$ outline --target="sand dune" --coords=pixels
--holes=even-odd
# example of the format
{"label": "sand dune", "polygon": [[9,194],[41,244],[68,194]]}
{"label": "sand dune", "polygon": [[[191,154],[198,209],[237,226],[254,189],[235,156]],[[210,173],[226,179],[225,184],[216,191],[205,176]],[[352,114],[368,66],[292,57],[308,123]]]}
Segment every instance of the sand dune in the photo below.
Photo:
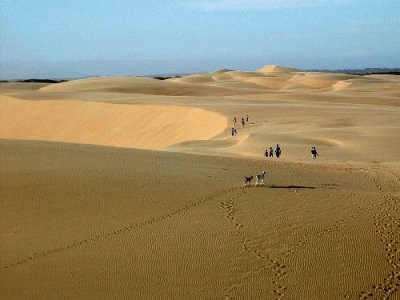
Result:
{"label": "sand dune", "polygon": [[352,83],[349,81],[343,80],[339,80],[341,81],[338,81],[334,84],[332,86],[333,91],[336,91],[345,89],[351,85]]}
{"label": "sand dune", "polygon": [[[19,138],[94,144],[147,149],[167,148],[171,151],[259,157],[269,147],[283,142],[287,151],[284,158],[294,161],[304,161],[308,159],[307,152],[310,145],[317,145],[332,160],[351,159],[397,161],[400,145],[391,141],[399,133],[398,108],[386,105],[400,104],[393,96],[400,82],[392,76],[358,76],[343,74],[330,74],[307,72],[277,72],[265,73],[222,70],[207,74],[199,74],[161,81],[142,78],[91,78],[50,85],[40,89],[21,92],[22,98],[50,97],[51,101],[36,103],[6,99],[1,103],[4,117],[1,133],[2,138]],[[227,121],[235,115],[239,118],[245,113],[251,114],[251,121],[243,129],[238,123],[239,136],[232,138],[230,134],[232,123]],[[387,149],[385,157],[377,157],[377,150],[364,141],[377,145],[383,145]],[[214,90],[236,92],[228,98],[218,98],[213,94]],[[171,94],[181,94],[193,95],[180,98]],[[202,93],[200,98],[193,97],[198,91]],[[58,96],[70,100],[66,102],[56,98]],[[351,106],[344,103],[348,101],[358,104]],[[328,104],[332,99],[334,103],[343,103],[339,105]],[[374,91],[379,91],[380,95],[376,99]],[[134,102],[135,106],[121,104]],[[353,96],[356,91],[365,92]],[[149,106],[152,102],[158,106]],[[176,102],[180,107],[172,105]],[[119,104],[113,105],[106,102]]]}
{"label": "sand dune", "polygon": [[227,119],[221,115],[198,108],[189,108],[174,106],[133,105],[97,103],[74,101],[40,101],[32,102],[14,99],[9,97],[2,96],[0,110],[1,119],[0,128],[0,138],[28,139],[102,145],[124,147],[152,149],[160,149],[173,144],[189,140],[196,140],[209,139],[223,131],[227,125]]}
{"label": "sand dune", "polygon": [[392,91],[392,95],[399,86],[400,81],[392,78],[394,76],[361,76],[344,74],[305,72],[296,69],[274,66],[265,67],[256,72],[245,72],[226,70],[203,74],[197,74],[165,80],[158,80],[136,77],[122,77],[92,78],[76,80],[57,84],[47,85],[39,89],[44,92],[68,93],[97,92],[159,95],[172,96],[228,96],[261,93],[265,90],[289,91],[301,89],[310,91],[315,90],[337,92],[349,89],[350,92],[361,91],[366,88],[383,90]]}
{"label": "sand dune", "polygon": [[[308,72],[272,65],[255,72],[224,70],[159,81],[132,77],[91,78],[49,85],[0,83],[0,299],[348,299],[400,299],[400,237],[398,229],[400,216],[400,77],[383,75],[361,76]],[[264,186],[243,186],[243,176],[260,174],[264,169],[267,173]],[[265,149],[280,143],[283,152],[279,159],[264,157]],[[310,158],[310,146],[316,146],[320,154],[316,161]],[[250,119],[243,127],[239,120],[247,115]],[[231,136],[231,128],[237,128],[238,136]]]}
{"label": "sand dune", "polygon": [[183,84],[179,82],[152,79],[136,77],[113,77],[103,78],[99,77],[97,78],[92,78],[69,81],[70,82],[60,83],[43,87],[39,90],[46,92],[92,92],[125,93],[147,94],[156,95],[181,96],[219,96],[241,94],[249,93],[249,91],[243,91],[240,89],[228,89],[219,87],[199,85],[199,80],[190,80],[190,84]]}
{"label": "sand dune", "polygon": [[[307,88],[312,89],[322,89],[333,88],[335,91],[335,85],[339,82],[344,80],[348,80],[355,77],[350,75],[340,74],[312,74],[304,73],[306,74],[296,75],[290,79],[285,87],[285,89]],[[343,85],[341,89],[345,88]]]}
{"label": "sand dune", "polygon": [[260,68],[257,72],[263,73],[276,72],[283,72],[281,73],[290,72],[297,72],[301,71],[301,70],[294,68],[285,67],[276,65],[265,65],[264,67]]}
{"label": "sand dune", "polygon": [[334,74],[303,72],[300,70],[275,66],[267,66],[256,72],[244,72],[225,70],[227,71],[205,74],[197,74],[170,80],[172,82],[218,86],[230,87],[261,88],[277,90],[314,89],[329,89],[333,91],[342,90],[349,86],[351,83],[344,85],[340,83],[346,80],[351,81],[351,79],[359,79],[359,76],[344,74]]}

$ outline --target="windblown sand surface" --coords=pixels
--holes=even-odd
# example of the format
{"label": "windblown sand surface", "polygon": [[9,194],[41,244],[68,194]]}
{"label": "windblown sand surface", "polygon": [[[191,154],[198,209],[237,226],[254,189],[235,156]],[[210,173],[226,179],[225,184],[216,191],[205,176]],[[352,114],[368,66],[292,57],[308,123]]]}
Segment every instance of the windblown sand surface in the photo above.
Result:
{"label": "windblown sand surface", "polygon": [[[111,146],[152,149],[160,149],[187,140],[201,140],[211,138],[224,130],[228,123],[227,118],[216,113],[197,108],[180,107],[171,105],[167,106],[114,104],[74,101],[69,100],[45,101],[35,101],[18,100],[3,96],[0,112],[2,117],[1,138],[20,139],[32,139],[37,140],[92,144]],[[207,119],[207,124],[201,121]]]}
{"label": "windblown sand surface", "polygon": [[[343,74],[308,73],[292,68],[267,65],[254,73],[225,70],[160,81],[129,77],[93,78],[48,85],[0,83],[0,189],[1,193],[0,238],[0,299],[135,299],[140,298],[199,299],[205,298],[272,299],[399,299],[400,276],[400,77],[384,75],[358,76]],[[243,176],[259,174],[263,169],[268,173],[264,186],[243,186]],[[264,150],[278,143],[282,146],[282,158],[264,158]],[[309,149],[315,145],[321,154],[315,162],[310,159]],[[250,120],[242,127],[239,120],[247,114]],[[231,137],[231,127],[235,127],[239,135]],[[234,115],[239,122],[235,125],[231,122]]]}

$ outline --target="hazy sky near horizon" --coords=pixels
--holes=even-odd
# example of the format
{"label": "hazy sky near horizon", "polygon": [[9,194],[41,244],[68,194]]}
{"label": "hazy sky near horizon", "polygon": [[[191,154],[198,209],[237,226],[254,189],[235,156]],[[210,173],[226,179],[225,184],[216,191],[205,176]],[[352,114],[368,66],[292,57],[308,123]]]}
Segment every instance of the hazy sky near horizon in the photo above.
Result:
{"label": "hazy sky near horizon", "polygon": [[255,70],[266,64],[276,64],[308,69],[330,69],[376,67],[400,67],[400,0],[394,0],[175,0],[113,0],[2,0],[0,7],[0,79],[67,77],[80,77],[98,75],[140,75],[213,71],[222,68],[245,70]]}

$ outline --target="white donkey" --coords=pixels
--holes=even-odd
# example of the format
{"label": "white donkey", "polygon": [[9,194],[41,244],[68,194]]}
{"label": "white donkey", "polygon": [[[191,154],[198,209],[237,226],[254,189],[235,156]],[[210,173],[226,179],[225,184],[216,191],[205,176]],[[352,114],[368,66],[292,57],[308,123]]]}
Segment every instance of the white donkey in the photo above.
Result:
{"label": "white donkey", "polygon": [[264,179],[266,175],[266,172],[264,171],[263,170],[262,174],[260,174],[256,175],[256,180],[255,184],[256,186],[259,185],[264,185]]}

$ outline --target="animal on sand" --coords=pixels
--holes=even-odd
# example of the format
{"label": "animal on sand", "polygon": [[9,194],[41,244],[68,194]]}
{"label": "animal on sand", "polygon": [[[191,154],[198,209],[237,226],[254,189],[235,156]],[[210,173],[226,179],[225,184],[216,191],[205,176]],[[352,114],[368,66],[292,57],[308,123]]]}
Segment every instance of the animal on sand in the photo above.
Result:
{"label": "animal on sand", "polygon": [[245,176],[244,179],[244,183],[245,185],[250,184],[251,184],[251,182],[254,177],[252,176]]}
{"label": "animal on sand", "polygon": [[263,171],[262,174],[260,174],[256,175],[256,186],[259,185],[264,185],[264,180],[266,173],[267,172]]}

